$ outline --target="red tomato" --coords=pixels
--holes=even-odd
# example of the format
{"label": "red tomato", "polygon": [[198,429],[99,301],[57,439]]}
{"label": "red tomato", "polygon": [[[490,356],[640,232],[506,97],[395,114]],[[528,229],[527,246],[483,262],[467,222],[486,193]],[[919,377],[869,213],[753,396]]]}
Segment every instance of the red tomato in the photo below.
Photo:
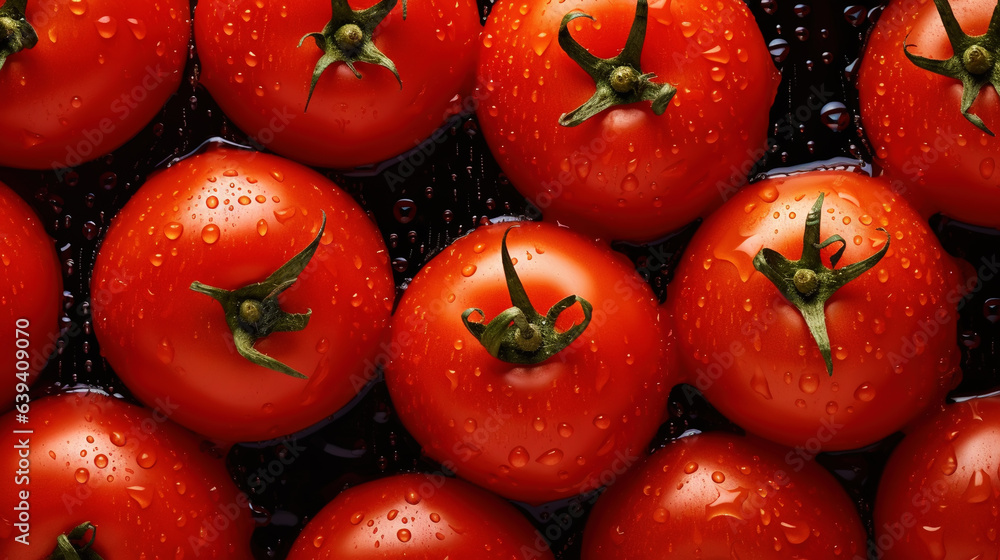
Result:
{"label": "red tomato", "polygon": [[46,558],[55,550],[57,537],[88,521],[97,531],[89,531],[85,542],[95,535],[91,548],[105,560],[132,558],[250,558],[249,539],[254,526],[246,495],[239,493],[229,477],[223,460],[199,449],[200,439],[168,422],[175,405],[169,400],[156,410],[143,409],[103,395],[74,393],[48,397],[32,403],[27,423],[19,423],[14,411],[0,419],[0,438],[5,450],[2,461],[4,470],[12,477],[0,489],[0,556],[7,558]]}
{"label": "red tomato", "polygon": [[584,533],[583,560],[649,560],[665,558],[704,559],[855,559],[863,557],[866,535],[853,504],[832,476],[812,461],[793,468],[784,449],[763,441],[724,434],[709,433],[682,438],[659,451],[604,493],[591,514]]}
{"label": "red tomato", "polygon": [[[227,115],[258,144],[308,165],[348,168],[389,159],[419,145],[450,118],[456,98],[470,91],[476,58],[473,44],[480,31],[477,7],[473,0],[458,0],[446,9],[424,2],[404,2],[405,11],[393,1],[377,5],[392,11],[382,20],[374,19],[358,28],[365,42],[392,61],[399,78],[389,68],[365,62],[354,64],[357,75],[343,62],[334,62],[322,73],[311,92],[313,74],[324,53],[309,34],[322,31],[332,14],[330,2],[286,2],[274,0],[236,0],[225,2],[201,2],[196,6],[195,35],[203,71],[202,81]],[[376,4],[370,0],[350,4],[340,0],[333,4],[358,11]]]}
{"label": "red tomato", "polygon": [[1000,460],[996,452],[1000,445],[1000,399],[995,397],[968,401],[948,406],[910,431],[893,453],[881,477],[875,506],[876,556],[887,560],[921,558],[941,560],[952,559],[991,558],[1000,554],[1000,545],[996,538],[1000,523],[995,513],[1000,506],[997,489]]}
{"label": "red tomato", "polygon": [[[128,388],[147,405],[168,397],[180,405],[172,419],[198,432],[223,441],[261,440],[295,432],[325,418],[350,401],[372,376],[364,364],[375,356],[387,327],[395,291],[384,244],[376,228],[357,204],[322,175],[281,158],[248,151],[218,148],[184,160],[150,178],[115,218],[96,261],[92,284],[94,326],[103,354]],[[235,320],[250,332],[269,323],[266,313],[252,329],[247,315],[229,316],[217,300],[191,289],[193,281],[230,291],[264,281],[317,238],[326,213],[326,226],[310,264],[286,291],[266,288],[286,314],[311,314],[304,329],[258,336],[254,349],[281,364],[260,367],[238,354],[233,331],[226,321]],[[233,304],[240,309],[246,300],[274,301],[272,297],[246,295]],[[282,364],[309,379],[298,379],[275,370]]]}
{"label": "red tomato", "polygon": [[495,560],[522,560],[525,547],[532,552],[530,558],[545,560],[553,557],[546,547],[536,547],[539,538],[531,524],[509,504],[486,492],[460,481],[439,476],[408,474],[372,481],[342,492],[312,519],[297,539],[287,560],[313,560],[336,559],[368,560],[405,558],[415,560],[439,560],[443,558]]}
{"label": "red tomato", "polygon": [[[536,503],[567,497],[600,487],[602,472],[623,469],[637,460],[665,417],[668,392],[673,384],[672,349],[666,343],[667,327],[660,322],[653,294],[625,258],[568,230],[547,224],[525,223],[510,230],[507,242],[515,271],[538,315],[520,332],[538,328],[532,340],[543,339],[539,352],[560,347],[545,334],[547,328],[557,333],[582,333],[554,356],[511,350],[514,339],[500,346],[504,359],[487,350],[470,331],[496,319],[486,330],[506,327],[505,336],[517,338],[518,319],[510,314],[512,299],[507,287],[501,250],[509,223],[482,227],[455,242],[424,267],[407,289],[393,319],[392,349],[395,355],[385,374],[391,398],[404,424],[431,457],[464,478],[508,498]],[[558,302],[571,306],[554,321],[539,317]],[[584,303],[563,299],[575,295],[593,305],[592,321],[585,323]],[[463,326],[463,312],[470,312],[471,327]]]}
{"label": "red tomato", "polygon": [[[156,2],[126,2],[119,0],[33,0],[27,3],[26,19],[37,36],[37,45],[8,56],[0,71],[0,98],[5,100],[5,110],[0,113],[0,165],[34,169],[71,167],[109,153],[124,144],[152,120],[179,85],[187,58],[190,35],[190,6],[184,0],[163,0]],[[7,0],[2,11],[25,1]]]}
{"label": "red tomato", "polygon": [[[594,17],[594,22],[576,18],[567,28],[573,40],[597,57],[613,57],[622,50],[636,14],[634,3],[587,0],[567,3],[498,2],[483,33],[480,64],[478,117],[489,146],[514,186],[550,219],[612,239],[644,241],[660,237],[711,211],[744,182],[754,162],[765,154],[769,109],[780,81],[757,25],[742,0],[724,0],[707,5],[696,2],[656,2],[648,7],[648,27],[640,61],[611,65],[654,74],[653,84],[670,84],[677,90],[665,108],[645,101],[619,105],[571,127],[560,125],[561,116],[580,106],[595,93],[595,80],[559,46],[560,21],[574,9]],[[608,87],[604,88],[615,101],[629,98],[633,93],[616,94]]]}
{"label": "red tomato", "polygon": [[[995,173],[1000,143],[992,134],[1000,130],[1000,99],[995,88],[988,85],[979,90],[971,86],[965,88],[961,80],[921,68],[906,55],[941,61],[952,59],[955,54],[935,3],[928,0],[912,1],[895,0],[884,10],[868,42],[858,80],[862,119],[873,148],[876,162],[883,166],[896,191],[912,198],[929,214],[940,212],[959,220],[979,225],[1000,228],[1000,191],[997,187],[1000,173]],[[953,13],[962,32],[970,36],[986,33],[996,6],[995,0],[966,0],[954,3]],[[968,112],[972,119],[981,119],[983,128],[978,127],[962,114],[964,90],[975,100]],[[955,68],[965,70],[961,61],[964,51],[957,53]],[[993,45],[1000,39],[994,30]]]}
{"label": "red tomato", "polygon": [[[812,451],[848,449],[867,445],[895,432],[927,405],[937,403],[958,380],[959,353],[956,342],[956,304],[965,293],[956,268],[921,218],[880,181],[847,171],[818,171],[769,179],[748,187],[706,220],[690,244],[668,295],[689,380],[726,416],[749,431],[787,445],[802,446]],[[802,314],[766,275],[755,270],[755,256],[766,247],[791,260],[813,253],[822,272],[827,270],[841,247],[845,249],[836,274],[847,274],[882,253],[881,261],[838,289],[823,304],[816,296],[796,296],[807,300],[826,330],[830,350],[825,356]],[[821,193],[825,193],[820,213],[819,234],[804,247],[805,224]],[[811,244],[840,235],[845,243],[834,243],[819,252]],[[837,285],[823,272],[816,287],[820,293]],[[782,282],[796,295],[790,270]]]}
{"label": "red tomato", "polygon": [[9,365],[7,371],[13,374],[0,387],[0,410],[8,410],[16,402],[24,404],[27,398],[27,390],[56,348],[62,281],[59,262],[54,250],[53,243],[31,208],[4,184],[0,182],[0,340],[4,340],[8,353],[4,357]]}

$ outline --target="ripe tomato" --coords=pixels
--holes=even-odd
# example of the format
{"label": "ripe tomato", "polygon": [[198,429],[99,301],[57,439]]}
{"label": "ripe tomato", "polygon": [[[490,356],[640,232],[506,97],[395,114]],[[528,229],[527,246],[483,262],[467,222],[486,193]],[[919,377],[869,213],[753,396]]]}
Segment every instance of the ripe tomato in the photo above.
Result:
{"label": "ripe tomato", "polygon": [[[483,33],[480,64],[478,117],[491,150],[515,187],[550,219],[612,239],[644,241],[662,236],[719,206],[728,192],[743,184],[754,162],[764,155],[769,110],[780,80],[753,16],[741,0],[724,0],[708,4],[693,2],[658,2],[649,6],[646,38],[629,36],[627,51],[642,55],[602,65],[600,89],[609,101],[622,103],[573,126],[562,126],[562,116],[587,101],[595,93],[595,80],[564,49],[559,23],[569,13],[590,15],[595,21],[574,20],[567,26],[568,40],[586,51],[576,58],[611,57],[621,52],[637,13],[632,3],[588,0],[570,3],[498,2]],[[611,66],[639,81],[636,89],[617,94],[605,80]],[[641,72],[656,74],[651,85],[638,78]],[[677,91],[671,98],[668,90],[656,88],[668,84]],[[652,107],[644,100],[659,95]],[[638,19],[638,31],[647,27]]]}
{"label": "ripe tomato", "polygon": [[354,560],[369,560],[404,558],[416,560],[439,560],[443,558],[473,558],[487,560],[521,560],[525,547],[532,552],[530,558],[551,560],[552,554],[544,547],[534,548],[537,536],[531,524],[508,503],[469,484],[440,476],[408,474],[368,482],[342,492],[312,519],[297,539],[288,560],[316,560],[350,558]]}
{"label": "ripe tomato", "polygon": [[126,2],[119,0],[32,0],[24,13],[25,0],[8,0],[0,10],[0,21],[15,21],[18,14],[27,17],[19,27],[24,34],[36,34],[38,44],[7,56],[0,70],[0,98],[5,99],[5,110],[0,113],[0,165],[33,169],[72,167],[110,152],[124,144],[152,120],[179,85],[187,58],[190,35],[190,6],[184,0],[164,0],[157,2]]}
{"label": "ripe tomato", "polygon": [[[539,503],[599,488],[601,472],[622,470],[635,461],[665,418],[667,393],[672,386],[672,349],[666,343],[667,327],[660,322],[652,292],[625,258],[568,230],[547,224],[523,223],[507,232],[509,223],[482,227],[455,242],[423,268],[408,288],[393,318],[392,350],[395,356],[385,371],[388,388],[400,418],[427,453],[460,476],[508,498]],[[522,283],[530,303],[514,293],[507,286]],[[504,238],[512,259],[502,259]],[[512,302],[525,313],[512,312]],[[529,342],[542,341],[536,351]],[[535,332],[531,338],[517,333]]]}
{"label": "ripe tomato", "polygon": [[887,560],[919,558],[937,559],[954,558],[990,558],[1000,554],[1000,543],[995,539],[1000,526],[995,513],[1000,506],[997,490],[997,479],[1000,460],[996,453],[1000,443],[1000,399],[994,397],[968,401],[948,406],[910,431],[893,453],[881,477],[875,508],[876,538],[874,542],[877,557]]}
{"label": "ripe tomato", "polygon": [[[1000,146],[993,133],[1000,131],[1000,99],[997,94],[996,69],[992,69],[994,87],[989,87],[989,72],[977,75],[966,72],[962,59],[967,49],[977,42],[960,36],[986,34],[996,7],[995,0],[969,0],[957,2],[942,15],[931,0],[909,1],[896,0],[890,3],[881,16],[868,42],[858,80],[862,119],[873,148],[876,162],[883,166],[896,191],[912,197],[929,214],[940,212],[959,220],[979,225],[1000,228],[1000,191],[997,187],[1000,174],[995,172]],[[970,83],[920,67],[910,57],[943,61],[951,59],[955,77],[965,73]],[[942,18],[952,25],[961,51],[956,53]],[[995,28],[986,45],[997,57],[996,44],[1000,39]],[[963,91],[971,104],[966,117],[963,113]]]}
{"label": "ripe tomato", "polygon": [[[150,178],[113,221],[96,260],[92,284],[94,326],[103,354],[128,388],[147,405],[169,396],[180,405],[172,418],[197,432],[224,441],[260,440],[292,433],[325,418],[350,401],[371,376],[365,373],[365,360],[373,359],[387,327],[395,291],[383,241],[368,217],[352,199],[323,176],[284,159],[250,151],[216,148],[182,161]],[[227,312],[209,287],[233,290],[266,280],[308,246],[316,251],[292,286],[271,284],[255,293],[232,293]],[[252,341],[257,333],[253,364],[233,341]]]}
{"label": "ripe tomato", "polygon": [[27,397],[27,387],[33,383],[55,349],[55,343],[59,334],[58,323],[62,281],[59,262],[51,239],[30,207],[5,185],[0,182],[0,323],[0,340],[5,341],[8,352],[4,358],[13,368],[13,376],[0,386],[0,410],[8,410],[16,402],[23,404]]}
{"label": "ripe tomato", "polygon": [[786,450],[767,442],[724,434],[708,433],[683,438],[662,449],[605,492],[590,515],[584,535],[583,560],[649,560],[670,557],[690,559],[752,558],[761,560],[813,558],[861,558],[867,537],[853,504],[832,476],[812,461],[794,469],[786,458]]}
{"label": "ripe tomato", "polygon": [[[331,49],[336,49],[335,33],[354,24],[362,45],[354,48],[363,63],[350,66],[327,57],[311,33],[323,31],[323,23],[331,20],[331,4],[322,2],[280,2],[276,0],[234,0],[223,2],[201,2],[196,6],[195,35],[203,71],[202,81],[227,115],[259,145],[311,166],[346,168],[382,161],[412,149],[426,139],[450,117],[455,99],[471,90],[476,55],[472,46],[480,31],[476,2],[472,0],[459,0],[445,8],[422,2],[411,2],[397,8],[395,0],[363,1],[348,7],[346,0],[332,1],[340,17],[327,25]],[[359,19],[349,11],[371,7],[378,13]],[[314,69],[322,73],[315,82]],[[386,67],[373,63],[381,58]]]}
{"label": "ripe tomato", "polygon": [[[742,191],[706,221],[691,242],[668,297],[690,383],[696,386],[723,414],[747,430],[787,445],[804,446],[812,452],[861,447],[893,433],[929,404],[937,403],[957,381],[959,354],[956,342],[956,304],[965,293],[955,266],[921,218],[880,181],[846,171],[816,171],[765,180]],[[765,255],[776,256],[768,248],[787,258],[815,258],[815,266],[802,262],[781,274],[782,291],[755,266]],[[797,268],[816,268],[815,295],[799,294]],[[816,207],[821,206],[811,240],[802,235]],[[816,329],[812,329],[789,296],[801,301]],[[838,279],[861,274],[836,290]],[[820,244],[839,234],[842,243]],[[845,264],[836,266],[840,250]],[[829,263],[835,264],[836,272],[828,272]]]}
{"label": "ripe tomato", "polygon": [[223,460],[199,449],[200,439],[166,421],[174,410],[172,401],[163,401],[156,410],[147,410],[104,395],[75,393],[47,397],[31,404],[27,423],[20,423],[14,411],[0,419],[0,438],[4,447],[2,466],[13,478],[0,489],[0,556],[7,558],[48,558],[56,547],[57,538],[88,521],[94,528],[83,541],[95,537],[90,548],[105,560],[132,558],[250,558],[249,541],[254,526],[246,495],[240,493],[230,479]]}

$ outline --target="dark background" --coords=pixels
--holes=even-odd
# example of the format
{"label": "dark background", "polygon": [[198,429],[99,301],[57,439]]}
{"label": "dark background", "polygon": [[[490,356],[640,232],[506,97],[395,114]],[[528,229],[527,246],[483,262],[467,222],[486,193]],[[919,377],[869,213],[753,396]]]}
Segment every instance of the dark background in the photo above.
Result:
{"label": "dark background", "polygon": [[[247,145],[247,136],[230,124],[198,80],[198,62],[193,47],[184,82],[155,120],[125,147],[59,177],[52,171],[20,171],[0,167],[0,177],[34,207],[54,239],[63,266],[64,294],[63,337],[58,356],[48,365],[34,391],[35,397],[81,383],[130,396],[103,359],[91,328],[88,303],[90,274],[100,242],[112,218],[150,172],[216,136]],[[786,0],[750,0],[749,4],[784,78],[771,114],[771,134],[778,146],[751,175],[789,167],[804,169],[819,166],[870,167],[871,156],[860,127],[854,78],[864,39],[880,12],[880,3],[821,1],[797,4]],[[288,453],[281,442],[234,446],[227,459],[236,484],[249,493],[260,525],[253,537],[257,558],[283,558],[305,521],[345,487],[398,472],[435,471],[440,467],[421,455],[420,448],[395,417],[384,383],[379,380],[334,419],[298,439],[304,452],[271,481],[257,479],[256,471]],[[510,185],[493,160],[472,116],[447,128],[446,140],[393,192],[384,178],[363,169],[352,173],[327,172],[333,180],[347,189],[373,217],[386,239],[400,294],[423,264],[455,238],[498,216],[525,214],[526,202]],[[976,293],[962,309],[959,330],[964,379],[955,396],[982,394],[997,389],[1000,334],[1000,279]],[[854,499],[870,530],[872,501],[881,467],[900,436],[895,436],[864,450],[820,455],[817,460],[834,473]],[[674,267],[697,222],[674,235],[648,246],[614,245],[630,256],[662,299]],[[701,399],[676,388],[670,402],[672,420],[663,426],[650,449],[659,448],[689,429],[738,431]],[[1000,232],[971,227],[937,215],[930,223],[950,253],[975,263],[1000,247]],[[547,528],[559,560],[577,559],[585,517],[575,519],[569,529],[560,528],[554,517],[568,510],[568,501],[537,508],[521,507],[544,534]],[[833,93],[825,110],[802,112],[819,90]],[[594,495],[576,498],[589,510]],[[480,0],[484,16],[490,3]]]}

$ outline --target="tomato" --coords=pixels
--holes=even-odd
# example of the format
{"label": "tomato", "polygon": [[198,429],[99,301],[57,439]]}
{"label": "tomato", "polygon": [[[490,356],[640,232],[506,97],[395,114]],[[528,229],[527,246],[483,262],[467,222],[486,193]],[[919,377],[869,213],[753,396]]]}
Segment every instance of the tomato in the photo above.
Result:
{"label": "tomato", "polygon": [[995,537],[1000,526],[995,513],[1000,505],[996,488],[1000,458],[996,454],[1000,441],[1000,399],[993,397],[972,400],[949,405],[910,431],[894,451],[881,477],[875,506],[876,554],[885,560],[919,558],[951,559],[956,558],[986,558],[997,556],[1000,549]]}
{"label": "tomato", "polygon": [[[769,109],[780,79],[758,28],[743,1],[725,0],[705,5],[695,2],[656,2],[648,7],[648,26],[644,43],[640,32],[647,27],[631,2],[582,1],[567,3],[498,2],[483,33],[480,63],[478,118],[490,148],[514,186],[549,219],[607,238],[638,241],[655,239],[711,211],[742,184],[753,165],[765,152]],[[559,22],[569,15],[588,14],[594,22],[576,19],[566,27],[576,58],[616,57],[628,40],[629,53],[641,48],[641,56],[602,65],[600,89],[608,103],[622,103],[572,126],[563,126],[563,116],[588,101],[595,91],[595,79],[564,50]],[[631,77],[618,86],[626,91],[616,94],[605,77],[611,66]],[[654,73],[651,84],[638,73]],[[656,95],[654,104],[642,101]],[[638,27],[629,34],[635,20]]]}
{"label": "tomato", "polygon": [[[938,403],[958,381],[959,352],[956,342],[956,305],[965,292],[956,267],[920,217],[881,181],[847,171],[814,171],[764,180],[744,190],[706,220],[692,240],[668,295],[688,379],[724,415],[749,431],[791,446],[803,446],[812,451],[858,448],[892,434],[930,403]],[[790,263],[774,284],[777,265],[766,274],[758,264],[798,258],[802,254],[803,263]],[[815,212],[816,226],[807,227]]]}
{"label": "tomato", "polygon": [[[384,339],[395,291],[385,247],[377,229],[354,201],[323,176],[281,158],[244,150],[215,148],[182,161],[150,178],[114,219],[96,260],[92,284],[94,327],[103,354],[128,388],[147,405],[169,397],[180,405],[172,418],[193,430],[222,441],[262,440],[298,431],[341,409],[374,375],[370,363]],[[295,258],[306,267],[296,273],[284,266]],[[213,298],[231,298],[226,306]],[[301,260],[310,247],[315,254]]]}
{"label": "tomato", "polygon": [[717,433],[708,433],[681,438],[658,452],[610,488],[599,499],[585,528],[582,560],[608,559],[648,560],[672,557],[691,559],[751,558],[757,560],[815,558],[862,558],[867,536],[852,502],[830,474],[813,462],[794,465],[783,448],[759,440]]}
{"label": "tomato", "polygon": [[537,504],[599,488],[603,471],[622,470],[635,461],[664,419],[667,395],[671,386],[673,350],[666,342],[668,327],[660,321],[652,292],[625,258],[568,230],[547,224],[523,223],[516,228],[504,223],[483,227],[458,240],[425,266],[407,289],[393,319],[391,346],[394,356],[385,373],[391,397],[402,422],[429,455],[460,476],[508,498]]}
{"label": "tomato", "polygon": [[416,560],[438,560],[442,558],[474,558],[486,560],[521,560],[524,548],[531,551],[531,558],[552,560],[552,555],[546,547],[536,547],[536,541],[545,544],[528,521],[509,504],[490,494],[463,482],[438,475],[406,474],[376,480],[348,489],[340,494],[312,519],[297,539],[288,560],[315,560],[349,558],[356,560],[406,558]]}
{"label": "tomato", "polygon": [[0,419],[4,469],[11,477],[0,490],[0,554],[5,558],[47,558],[56,547],[57,537],[87,522],[93,526],[84,542],[95,538],[90,548],[106,560],[143,557],[154,558],[250,558],[249,539],[254,526],[246,494],[240,494],[227,473],[223,460],[199,449],[200,439],[168,422],[176,404],[166,400],[154,411],[95,393],[73,393],[47,397],[32,403],[27,423],[20,423],[14,411]]}
{"label": "tomato", "polygon": [[[997,4],[992,0],[967,0],[954,3],[953,9],[943,0],[944,16],[929,0],[911,1],[896,0],[890,3],[881,16],[868,42],[858,78],[862,120],[873,149],[876,162],[884,167],[896,191],[911,197],[929,213],[941,212],[957,220],[1000,229],[1000,191],[997,187],[1000,174],[995,172],[1000,143],[993,134],[1000,129],[1000,99],[997,94],[996,69],[992,70],[994,88],[989,86],[989,72],[978,74],[967,72],[961,59],[968,49],[983,49],[973,43],[982,42],[992,53],[989,58],[997,57],[997,29],[981,40],[962,38],[964,34],[973,36],[986,34]],[[956,54],[943,22],[945,18],[953,28],[961,51]],[[939,60],[954,62],[946,75],[923,68],[927,66],[941,70]],[[966,99],[972,104],[964,113]],[[970,84],[963,85],[962,74]]]}
{"label": "tomato", "polygon": [[0,182],[0,322],[0,340],[4,340],[8,352],[4,357],[9,365],[7,381],[0,386],[0,410],[8,410],[16,402],[23,404],[27,397],[27,390],[56,349],[56,343],[59,333],[58,323],[62,284],[61,269],[52,241],[31,208],[4,184]]}
{"label": "tomato", "polygon": [[[349,168],[389,159],[419,145],[455,113],[451,108],[457,98],[471,90],[476,55],[472,46],[480,31],[476,2],[472,0],[459,0],[445,8],[422,2],[364,1],[348,6],[346,0],[334,0],[332,4],[339,16],[331,21],[331,3],[315,2],[290,3],[273,0],[233,0],[225,2],[201,2],[196,6],[195,35],[203,71],[202,81],[229,118],[259,145],[306,164],[325,167]],[[320,40],[336,52],[337,31],[346,30],[355,25],[358,54],[350,66],[317,46]],[[350,12],[371,7],[377,12],[370,17]],[[327,21],[328,40],[306,35],[323,31]]]}
{"label": "tomato", "polygon": [[[157,2],[128,2],[120,0],[34,0],[26,4],[25,0],[8,0],[0,10],[0,20],[21,21],[21,35],[38,37],[35,46],[8,55],[0,70],[0,98],[5,99],[5,110],[0,113],[0,165],[33,169],[72,167],[108,153],[124,144],[152,120],[179,85],[188,54],[190,34],[190,7],[184,0],[164,0]],[[2,48],[0,59],[9,52]]]}

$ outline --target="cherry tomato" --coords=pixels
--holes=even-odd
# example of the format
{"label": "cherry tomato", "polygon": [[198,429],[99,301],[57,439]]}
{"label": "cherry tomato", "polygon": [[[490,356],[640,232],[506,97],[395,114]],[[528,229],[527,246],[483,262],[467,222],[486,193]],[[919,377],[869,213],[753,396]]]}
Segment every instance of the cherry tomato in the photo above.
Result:
{"label": "cherry tomato", "polygon": [[831,475],[811,461],[796,469],[787,459],[786,450],[760,440],[711,432],[682,438],[659,451],[604,493],[591,514],[584,533],[583,560],[649,560],[671,557],[690,559],[752,558],[759,560],[815,558],[863,558],[866,535],[853,504]]}
{"label": "cherry tomato", "polygon": [[[656,2],[648,7],[648,18],[639,17],[647,3],[584,1],[567,3],[502,2],[495,5],[481,40],[478,117],[490,148],[514,186],[550,219],[607,238],[638,241],[655,239],[711,211],[745,182],[750,168],[765,152],[769,109],[777,91],[779,77],[753,17],[742,1],[726,0],[707,4],[695,2]],[[576,112],[596,91],[602,92],[592,100],[597,108],[618,102],[606,111],[594,113],[593,107]],[[627,43],[626,53],[607,64],[594,59],[618,56]],[[567,23],[565,40],[559,24],[568,17],[580,17]],[[597,87],[591,73],[598,75],[602,85]],[[606,76],[612,67],[618,79]]]}
{"label": "cherry tomato", "polygon": [[[203,71],[202,80],[227,115],[259,145],[306,164],[326,167],[349,168],[382,161],[416,147],[453,116],[456,99],[471,90],[477,56],[473,45],[481,30],[475,1],[459,0],[446,7],[421,2],[361,1],[348,6],[346,0],[328,2],[283,2],[276,0],[233,0],[222,2],[200,2],[196,8],[195,35]],[[374,18],[350,11],[374,8]],[[306,35],[324,31],[326,21],[328,38]],[[354,40],[358,45],[337,49],[337,45]],[[318,41],[330,47],[330,53],[318,47]],[[362,54],[341,57],[347,50]]]}
{"label": "cherry tomato", "polygon": [[[222,459],[199,449],[200,439],[168,422],[176,404],[166,400],[154,411],[98,394],[74,393],[47,397],[32,403],[25,423],[20,422],[21,415],[12,411],[0,420],[0,437],[4,446],[3,468],[11,477],[0,489],[0,556],[7,558],[47,558],[56,548],[57,538],[88,522],[92,526],[72,540],[92,543],[90,548],[105,560],[132,558],[250,558],[249,541],[253,526],[246,494],[240,494],[230,479]],[[82,556],[56,556],[74,559]]]}
{"label": "cherry tomato", "polygon": [[0,387],[0,410],[6,410],[16,402],[23,405],[27,398],[27,389],[34,381],[56,348],[62,281],[59,262],[51,239],[30,207],[5,185],[0,182],[0,313],[0,339],[4,340],[9,352],[5,358],[10,366],[7,371],[13,374]]}
{"label": "cherry tomato", "polygon": [[27,48],[35,37],[34,46],[12,53],[10,48],[0,46],[0,61],[8,54],[0,70],[0,98],[4,99],[5,110],[0,113],[0,165],[33,169],[72,167],[110,152],[124,144],[152,120],[179,85],[188,54],[190,35],[190,7],[186,1],[126,2],[119,0],[31,0],[8,0],[0,9],[0,21],[16,22],[21,45]]}
{"label": "cherry tomato", "polygon": [[1000,399],[994,397],[971,400],[950,405],[908,432],[905,438],[894,451],[881,477],[875,506],[876,550],[880,557],[887,560],[917,558],[949,559],[960,558],[988,558],[1000,554],[996,536],[1000,526],[994,513],[1000,505],[996,490],[1000,458],[996,454],[1000,441]]}
{"label": "cherry tomato", "polygon": [[[394,286],[383,241],[368,217],[348,195],[317,173],[281,158],[244,150],[214,148],[180,162],[148,179],[113,221],[96,260],[92,286],[94,326],[104,356],[131,391],[147,405],[169,396],[180,406],[172,418],[195,431],[225,442],[270,439],[302,429],[341,409],[374,375],[366,371],[383,340],[394,296]],[[298,270],[288,269],[297,260]]]}
{"label": "cherry tomato", "polygon": [[917,213],[878,180],[847,171],[816,171],[768,179],[745,189],[704,222],[690,244],[668,295],[689,380],[726,416],[749,431],[782,443],[818,451],[858,448],[892,434],[930,404],[939,402],[958,381],[959,353],[956,342],[956,305],[965,291],[954,264]]}
{"label": "cherry tomato", "polygon": [[362,560],[406,558],[416,560],[438,560],[442,558],[473,558],[487,560],[521,560],[525,549],[532,551],[530,558],[552,560],[552,554],[544,547],[536,547],[536,543],[545,544],[528,521],[508,503],[469,484],[438,475],[406,474],[373,481],[345,490],[314,517],[299,536],[289,556],[288,560],[315,560],[348,558]]}
{"label": "cherry tomato", "polygon": [[[996,173],[1000,142],[994,135],[1000,128],[1000,102],[995,87],[989,87],[989,71],[976,73],[976,65],[998,56],[995,46],[1000,39],[995,28],[987,38],[962,39],[962,52],[955,53],[943,20],[955,28],[956,40],[962,35],[976,36],[986,34],[996,8],[995,0],[967,0],[951,4],[942,0],[942,13],[931,0],[912,1],[894,0],[885,8],[868,42],[858,78],[862,119],[873,149],[876,162],[884,167],[896,191],[910,197],[929,214],[940,212],[959,220],[979,225],[1000,228],[1000,173]],[[983,42],[993,52],[968,65],[961,60],[968,53],[973,56]],[[943,62],[950,60],[949,69],[941,73]],[[970,100],[971,106],[964,112],[964,99]],[[961,76],[966,76],[970,84],[964,87]]]}
{"label": "cherry tomato", "polygon": [[539,503],[592,490],[602,485],[600,474],[611,469],[622,470],[637,459],[665,417],[665,404],[672,381],[673,350],[666,341],[668,327],[660,321],[652,292],[625,258],[568,230],[547,224],[523,223],[516,228],[504,223],[483,227],[458,240],[427,264],[409,285],[393,319],[391,347],[395,356],[385,373],[391,398],[404,424],[431,457],[464,478],[508,498]]}

